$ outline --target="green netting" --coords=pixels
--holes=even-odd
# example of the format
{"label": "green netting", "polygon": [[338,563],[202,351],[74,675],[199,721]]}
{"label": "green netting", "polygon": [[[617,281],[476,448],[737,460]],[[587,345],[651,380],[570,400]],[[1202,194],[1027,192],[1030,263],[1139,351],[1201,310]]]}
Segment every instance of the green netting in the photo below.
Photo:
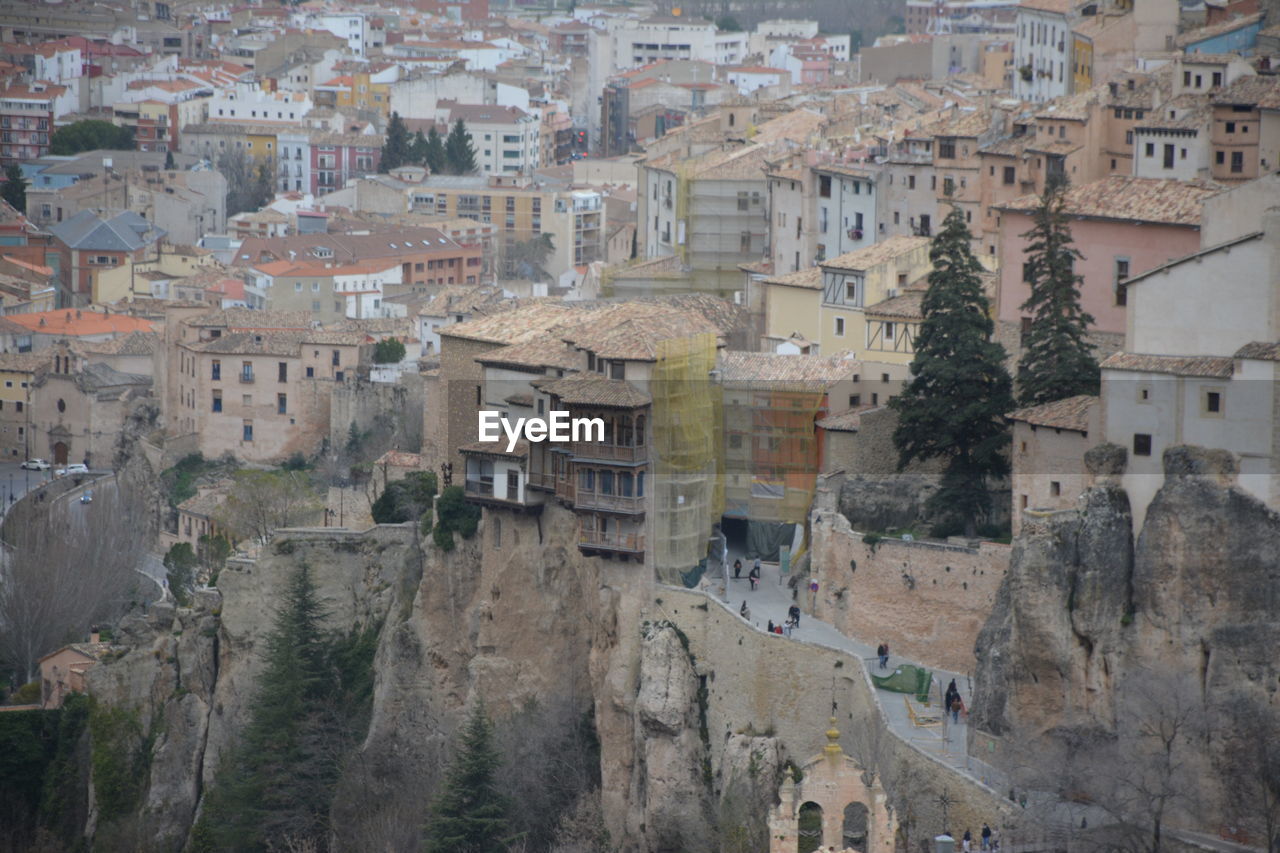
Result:
{"label": "green netting", "polygon": [[899,693],[914,694],[917,701],[928,703],[931,683],[931,671],[909,664],[901,664],[888,676],[880,676],[872,674],[871,678],[876,688]]}

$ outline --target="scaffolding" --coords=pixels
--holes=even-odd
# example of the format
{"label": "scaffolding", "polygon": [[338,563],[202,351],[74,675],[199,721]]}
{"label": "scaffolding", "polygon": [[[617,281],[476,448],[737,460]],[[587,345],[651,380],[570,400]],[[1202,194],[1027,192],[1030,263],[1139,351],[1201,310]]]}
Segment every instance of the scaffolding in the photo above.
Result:
{"label": "scaffolding", "polygon": [[681,574],[706,558],[708,535],[723,510],[722,461],[720,451],[722,417],[718,386],[711,384],[710,376],[715,367],[716,337],[710,334],[659,341],[650,387],[653,401],[653,525],[651,550],[656,576],[664,582],[679,583]]}

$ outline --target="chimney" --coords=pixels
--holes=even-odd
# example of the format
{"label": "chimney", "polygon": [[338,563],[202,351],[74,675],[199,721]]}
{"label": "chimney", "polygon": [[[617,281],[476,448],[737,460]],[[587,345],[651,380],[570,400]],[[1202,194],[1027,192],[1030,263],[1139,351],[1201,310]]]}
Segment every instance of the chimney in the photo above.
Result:
{"label": "chimney", "polygon": [[90,632],[89,639],[89,643],[96,643],[100,642],[100,634],[98,630],[95,629]]}

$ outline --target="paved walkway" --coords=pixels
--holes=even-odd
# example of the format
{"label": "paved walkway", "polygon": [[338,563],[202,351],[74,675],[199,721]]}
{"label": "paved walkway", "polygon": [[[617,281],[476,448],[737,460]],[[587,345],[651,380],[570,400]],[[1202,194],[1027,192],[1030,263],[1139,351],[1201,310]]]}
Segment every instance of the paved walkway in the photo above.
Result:
{"label": "paved walkway", "polygon": [[[794,601],[777,564],[767,563],[762,566],[762,581],[753,592],[746,576],[753,562],[730,548],[728,559],[728,580],[713,576],[705,580],[706,588],[738,612],[744,599],[750,611],[750,623],[765,631],[769,619],[780,625],[787,619],[788,608],[794,603],[799,604],[803,613],[799,628],[793,631],[791,638],[845,651],[863,659],[868,670],[874,675],[888,675],[900,664],[920,664],[897,655],[891,655],[886,670],[879,669],[874,646],[849,638],[830,624],[813,618],[808,589],[799,591]],[[967,727],[964,714],[957,725],[952,723],[949,715],[941,715],[941,702],[948,683],[954,678],[966,706],[971,702],[972,684],[968,676],[934,669],[932,673],[931,706],[925,706],[906,694],[876,689],[875,694],[892,730],[904,739],[965,775],[996,787],[1002,780],[985,778],[987,771],[975,771],[967,753]],[[945,717],[938,725],[917,726],[912,722],[908,704],[919,717],[938,719]],[[743,562],[742,579],[733,579],[732,562],[740,558]],[[720,571],[713,564],[712,573]]]}
{"label": "paved walkway", "polygon": [[[747,575],[753,562],[731,547],[727,555],[726,577],[721,576],[719,567],[713,560],[701,586],[737,613],[745,600],[749,609],[749,621],[763,632],[770,620],[777,624],[785,623],[789,607],[795,602],[802,608],[801,626],[793,631],[791,639],[844,651],[861,658],[871,674],[887,674],[901,664],[922,665],[897,655],[891,655],[887,669],[880,670],[874,646],[850,638],[828,623],[813,618],[808,589],[800,589],[794,596],[777,564],[763,563],[761,583],[752,591]],[[877,689],[873,692],[892,732],[961,774],[1004,794],[1011,787],[1004,774],[968,754],[968,730],[963,714],[958,725],[940,712],[941,697],[951,679],[955,680],[966,707],[972,703],[973,683],[968,676],[932,668],[931,707],[915,701],[913,696]],[[1083,816],[1095,827],[1109,822],[1102,809],[1055,801],[1052,796],[1041,792],[1029,792],[1023,807],[1050,813],[1053,824],[1076,827]],[[1256,849],[1206,835],[1171,829],[1169,834],[1205,850],[1240,853]],[[1044,849],[1044,843],[1019,844],[1008,838],[1002,848],[1010,853]],[[940,725],[917,726],[911,719],[908,703],[917,716],[945,719]],[[743,561],[742,579],[732,579],[734,559]]]}

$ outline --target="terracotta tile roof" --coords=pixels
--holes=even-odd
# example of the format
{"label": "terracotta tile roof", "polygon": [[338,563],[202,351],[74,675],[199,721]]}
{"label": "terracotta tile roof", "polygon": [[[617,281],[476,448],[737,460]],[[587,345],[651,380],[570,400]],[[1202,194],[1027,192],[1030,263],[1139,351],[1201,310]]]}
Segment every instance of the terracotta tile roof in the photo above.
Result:
{"label": "terracotta tile roof", "polygon": [[1260,105],[1266,103],[1273,106],[1280,101],[1280,77],[1256,75],[1239,78],[1230,85],[1215,92],[1212,97],[1212,104],[1217,105]]}
{"label": "terracotta tile roof", "polygon": [[1000,156],[1016,157],[1020,155],[1033,140],[1032,136],[1028,134],[1021,134],[1003,137],[979,148],[979,153]]}
{"label": "terracotta tile roof", "polygon": [[575,326],[561,328],[556,332],[562,339],[581,349],[595,353],[597,357],[612,360],[657,361],[658,345],[661,341],[704,334],[718,335],[722,329],[705,317],[658,304],[639,302],[623,302],[601,312],[594,312]]}
{"label": "terracotta tile roof", "polygon": [[1233,359],[1228,357],[1148,355],[1123,352],[1116,352],[1101,363],[1101,368],[1133,372],[1163,373],[1172,375],[1229,378],[1233,371]]}
{"label": "terracotta tile roof", "polygon": [[259,310],[244,308],[228,308],[209,312],[186,320],[187,325],[200,328],[226,328],[240,330],[305,330],[311,327],[311,313],[304,311],[287,311]]}
{"label": "terracotta tile roof", "polygon": [[[1222,187],[1206,181],[1192,182],[1122,176],[1110,176],[1091,183],[1072,187],[1066,193],[1064,209],[1068,215],[1090,218],[1144,222],[1199,227],[1203,199],[1222,191]],[[1037,195],[1031,194],[996,205],[997,209],[1028,213],[1038,208],[1040,201]]]}
{"label": "terracotta tile roof", "polygon": [[725,385],[770,386],[784,385],[801,390],[821,391],[838,382],[848,380],[860,370],[861,362],[851,357],[849,353],[840,353],[830,356],[820,356],[758,352],[731,351],[722,353],[718,365],[722,381]]}
{"label": "terracotta tile roof", "polygon": [[1047,403],[1017,410],[1006,416],[1008,420],[1019,421],[1033,425],[1059,429],[1065,429],[1083,433],[1088,431],[1090,410],[1100,401],[1096,395],[1079,395]]}
{"label": "terracotta tile roof", "polygon": [[49,364],[52,354],[47,350],[38,352],[20,353],[0,353],[0,371],[29,373]]}
{"label": "terracotta tile roof", "polygon": [[527,342],[543,335],[550,328],[557,326],[571,318],[575,312],[582,310],[587,303],[568,303],[544,300],[539,300],[521,305],[513,305],[508,309],[460,323],[440,328],[441,337],[453,337],[507,345]]}
{"label": "terracotta tile roof", "polygon": [[1186,93],[1163,104],[1157,110],[1153,110],[1149,119],[1139,122],[1135,127],[1136,132],[1148,129],[1159,130],[1207,130],[1211,119],[1211,110],[1206,96],[1194,93]]}
{"label": "terracotta tile roof", "polygon": [[835,412],[816,422],[817,427],[830,431],[855,432],[861,427],[860,420],[862,415],[867,412],[884,408],[879,406],[864,406]]}
{"label": "terracotta tile roof", "polygon": [[509,453],[507,449],[508,440],[504,435],[496,441],[492,442],[477,441],[460,446],[459,451],[466,453],[474,453],[514,458],[527,458],[529,445],[524,441],[518,441]]}
{"label": "terracotta tile roof", "polygon": [[532,368],[551,367],[578,369],[583,361],[583,357],[556,335],[548,334],[524,342],[507,346],[481,354],[474,359],[478,363]]}
{"label": "terracotta tile roof", "polygon": [[236,332],[207,341],[187,343],[186,347],[192,351],[214,354],[297,356],[303,343],[304,333],[296,330],[276,331],[254,331]]}
{"label": "terracotta tile roof", "polygon": [[6,319],[34,333],[75,337],[93,335],[112,334],[121,335],[136,331],[149,332],[155,330],[152,322],[142,318],[120,314],[108,314],[85,310],[64,310],[8,315]]}
{"label": "terracotta tile roof", "polygon": [[651,404],[651,397],[626,380],[615,380],[588,373],[574,375],[560,379],[544,381],[534,383],[536,387],[570,405],[592,405],[617,408],[637,408]]}
{"label": "terracotta tile roof", "polygon": [[1019,6],[1023,8],[1056,13],[1065,15],[1070,12],[1073,7],[1073,0],[1021,0]]}
{"label": "terracotta tile roof", "polygon": [[1066,156],[1083,148],[1082,144],[1076,143],[1063,139],[1055,139],[1045,143],[1032,143],[1027,146],[1027,150],[1033,152],[1061,156]]}
{"label": "terracotta tile roof", "polygon": [[924,290],[910,290],[895,297],[890,298],[865,308],[864,315],[869,318],[873,317],[912,322],[918,322],[923,320],[922,303],[924,295]]}
{"label": "terracotta tile roof", "polygon": [[201,488],[196,495],[179,504],[178,510],[195,516],[211,517],[223,503],[226,499],[231,485],[231,481],[225,480],[211,487]]}
{"label": "terracotta tile roof", "polygon": [[149,356],[153,354],[158,344],[158,335],[153,332],[147,332],[135,331],[110,341],[96,342],[87,342],[77,345],[78,350],[87,354],[104,355],[135,356]]}
{"label": "terracotta tile roof", "polygon": [[815,266],[785,274],[772,276],[763,279],[763,284],[774,285],[816,290],[822,290],[822,271],[820,267]]}
{"label": "terracotta tile roof", "polygon": [[1242,347],[1235,354],[1233,358],[1270,361],[1280,361],[1280,343],[1266,342],[1250,342]]}
{"label": "terracotta tile roof", "polygon": [[864,271],[877,265],[927,246],[931,240],[926,237],[895,235],[864,248],[852,251],[822,262],[820,267],[844,270]]}

